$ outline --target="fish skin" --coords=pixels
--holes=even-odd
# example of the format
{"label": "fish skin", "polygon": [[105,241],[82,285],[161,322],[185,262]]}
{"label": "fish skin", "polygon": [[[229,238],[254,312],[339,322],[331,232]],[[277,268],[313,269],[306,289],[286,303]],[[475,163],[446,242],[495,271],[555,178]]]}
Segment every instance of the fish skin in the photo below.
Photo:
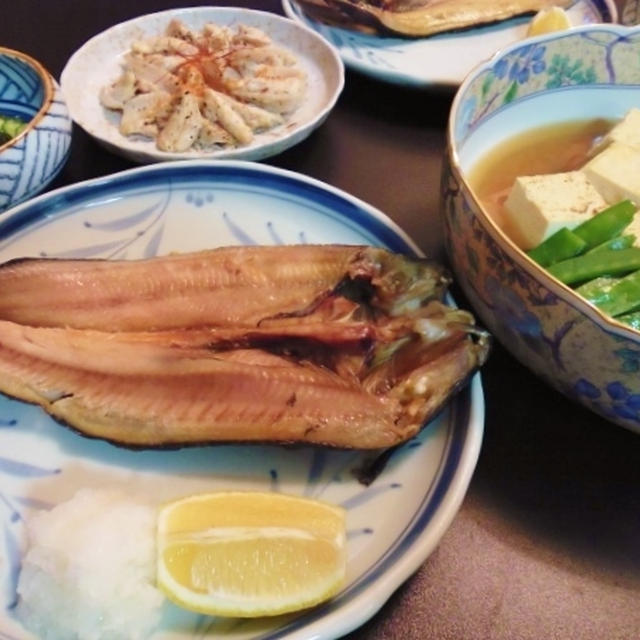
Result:
{"label": "fish skin", "polygon": [[[213,282],[232,295],[260,270],[260,282],[277,292],[286,284],[288,301],[297,289],[309,288],[300,273],[323,274],[314,282],[313,294],[297,299],[300,307],[269,315],[245,326],[218,324],[219,316],[201,315],[196,323],[157,329],[114,329],[112,319],[101,329],[67,326],[64,314],[42,327],[0,318],[0,393],[39,405],[54,418],[87,436],[137,448],[175,447],[207,443],[240,442],[301,443],[343,448],[380,449],[396,445],[415,435],[486,360],[489,348],[488,335],[474,326],[471,314],[440,302],[448,276],[442,268],[377,249],[358,247],[307,248],[307,257],[319,257],[320,268],[308,263],[298,246],[289,253],[239,249],[215,253]],[[41,302],[34,292],[46,293],[47,280],[40,271],[53,268],[53,284],[80,301],[88,285],[90,290],[109,281],[108,262],[31,260],[0,266],[0,309],[11,309],[2,296],[16,300],[21,286],[26,286],[34,308]],[[201,265],[202,254],[114,264],[126,273],[132,299],[159,265],[165,287],[170,285],[178,262],[181,288],[185,271],[209,282],[193,265]],[[113,292],[100,290],[100,304],[92,303],[95,316]],[[254,268],[235,269],[237,256],[248,257]],[[34,271],[40,280],[34,283],[28,278]],[[51,313],[50,299],[44,299],[44,307]],[[265,255],[278,263],[259,262]],[[337,269],[328,269],[332,260],[338,263]],[[121,276],[114,278],[120,292]]]}
{"label": "fish skin", "polygon": [[[143,260],[79,260],[26,258],[10,261],[0,267],[0,319],[38,326],[62,326],[114,331],[130,331],[195,326],[254,326],[265,317],[300,310],[328,294],[346,278],[376,277],[382,269],[392,273],[405,266],[393,254],[377,248],[339,245],[291,245],[270,247],[228,247],[186,254],[178,254]],[[412,278],[425,273],[425,282],[420,284],[425,296],[441,296],[450,279],[443,269],[432,264],[405,261],[406,265],[412,265]]]}
{"label": "fish skin", "polygon": [[[53,417],[88,436],[128,446],[150,448],[226,442],[306,443],[343,448],[374,449],[394,446],[415,435],[457,389],[485,360],[485,348],[468,339],[465,332],[455,328],[446,339],[448,344],[414,370],[398,375],[398,367],[390,366],[396,377],[387,385],[372,385],[363,372],[364,384],[354,375],[344,376],[324,366],[255,348],[218,351],[185,342],[180,346],[154,335],[152,341],[138,334],[109,333],[63,328],[30,327],[0,320],[0,392],[39,405]],[[365,362],[368,349],[363,348],[361,364]]]}
{"label": "fish skin", "polygon": [[[345,249],[324,246],[304,252],[309,262],[303,262],[297,248],[286,253],[292,258],[285,263],[285,253],[282,247],[265,247],[258,251],[251,247],[225,248],[187,254],[177,254],[146,260],[121,261],[101,260],[21,259],[5,263],[0,269],[0,318],[40,326],[62,326],[114,330],[160,329],[201,324],[252,325],[271,307],[279,311],[304,299],[310,303],[318,292],[331,285],[345,270],[345,263],[353,253]],[[278,297],[272,303],[273,283],[278,282]],[[224,314],[220,313],[222,299],[225,303]]]}
{"label": "fish skin", "polygon": [[[363,394],[355,385],[320,367],[294,363],[272,354],[232,352],[228,354],[192,353],[187,357],[179,350],[167,348],[137,349],[134,342],[127,345],[107,344],[107,361],[100,358],[106,347],[94,348],[90,340],[75,344],[75,353],[68,352],[68,345],[56,348],[57,333],[73,331],[15,326],[12,332],[4,322],[0,342],[0,368],[3,392],[43,407],[50,415],[87,435],[127,445],[156,447],[210,442],[251,441],[330,443],[340,446],[347,443],[339,434],[350,424],[367,415],[361,435],[368,441],[370,431],[377,439],[391,438],[381,427],[386,423],[381,414],[392,409],[383,398]],[[321,399],[326,395],[333,399],[329,406]],[[60,351],[67,355],[61,362]]]}
{"label": "fish skin", "polygon": [[298,0],[299,4],[311,15],[318,19],[344,27],[369,32],[380,32],[408,37],[423,37],[444,32],[461,30],[501,21],[514,17],[535,12],[554,6],[566,8],[574,4],[575,0],[495,0],[489,1],[471,0]]}

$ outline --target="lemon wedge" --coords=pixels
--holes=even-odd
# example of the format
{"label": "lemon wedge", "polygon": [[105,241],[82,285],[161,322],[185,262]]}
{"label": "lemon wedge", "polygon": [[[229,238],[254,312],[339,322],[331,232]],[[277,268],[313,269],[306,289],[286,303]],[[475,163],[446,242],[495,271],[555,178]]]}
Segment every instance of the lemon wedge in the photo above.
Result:
{"label": "lemon wedge", "polygon": [[241,617],[254,617],[276,615],[311,607],[333,596],[343,584],[346,571],[346,529],[344,509],[320,501],[274,493],[254,492],[220,492],[189,496],[162,506],[158,516],[157,539],[157,584],[170,600],[187,609],[211,615]]}
{"label": "lemon wedge", "polygon": [[569,29],[572,25],[566,11],[560,7],[554,6],[547,9],[542,9],[534,16],[529,24],[527,34],[528,37],[540,35],[547,33]]}

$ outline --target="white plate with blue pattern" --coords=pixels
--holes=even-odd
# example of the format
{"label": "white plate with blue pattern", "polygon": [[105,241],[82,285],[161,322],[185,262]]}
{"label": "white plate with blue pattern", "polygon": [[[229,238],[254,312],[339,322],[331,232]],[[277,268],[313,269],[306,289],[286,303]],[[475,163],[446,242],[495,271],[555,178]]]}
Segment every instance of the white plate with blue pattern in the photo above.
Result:
{"label": "white plate with blue pattern", "polygon": [[[417,87],[442,86],[458,86],[473,67],[507,45],[525,37],[530,16],[521,17],[482,27],[462,31],[439,34],[430,37],[411,39],[371,35],[326,25],[307,16],[295,0],[282,0],[283,9],[286,15],[301,24],[313,29],[335,46],[347,67],[380,80],[396,84]],[[577,0],[567,11],[572,25],[617,21],[617,10],[614,0]]]}
{"label": "white plate with blue pattern", "polygon": [[[372,484],[363,486],[352,473],[366,461],[362,453],[298,447],[294,449],[271,446],[212,446],[169,451],[130,451],[83,437],[53,421],[39,408],[0,396],[0,570],[1,582],[0,639],[16,640],[30,637],[12,617],[25,533],[25,520],[32,514],[69,498],[81,487],[125,488],[154,503],[199,491],[233,489],[278,491],[322,499],[347,508],[348,546],[348,583],[333,601],[297,616],[253,621],[215,619],[185,612],[167,603],[162,627],[153,640],[198,638],[325,639],[339,637],[365,622],[380,608],[398,586],[419,568],[443,535],[461,504],[477,461],[483,435],[484,402],[479,374],[418,436],[394,452]],[[0,261],[22,256],[134,258],[234,244],[331,243],[366,243],[408,253],[418,253],[417,247],[391,220],[367,204],[316,180],[260,164],[234,161],[187,161],[148,166],[52,191],[12,210],[0,222]]]}

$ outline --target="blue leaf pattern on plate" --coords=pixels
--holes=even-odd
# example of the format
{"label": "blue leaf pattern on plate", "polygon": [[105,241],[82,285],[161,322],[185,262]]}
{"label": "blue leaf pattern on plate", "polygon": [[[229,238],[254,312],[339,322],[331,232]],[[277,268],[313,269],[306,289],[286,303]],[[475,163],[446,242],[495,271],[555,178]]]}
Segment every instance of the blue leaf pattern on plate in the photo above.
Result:
{"label": "blue leaf pattern on plate", "polygon": [[42,467],[38,465],[27,463],[14,459],[0,456],[0,473],[10,474],[9,475],[32,478],[48,476],[60,473],[60,469],[50,469]]}
{"label": "blue leaf pattern on plate", "polygon": [[115,240],[112,241],[85,246],[80,249],[76,248],[66,251],[57,252],[53,253],[41,252],[41,257],[58,258],[93,258],[103,256],[111,253],[122,246],[122,240]]}
{"label": "blue leaf pattern on plate", "polygon": [[[92,228],[103,231],[120,231],[130,229],[145,221],[156,212],[160,204],[155,204],[137,212],[121,217],[99,222],[85,221],[84,224],[87,228]],[[166,206],[169,194],[162,204]]]}
{"label": "blue leaf pattern on plate", "polygon": [[[238,244],[250,246],[251,245],[258,245],[257,241],[246,231],[231,219],[228,213],[223,213],[223,218],[229,230]],[[273,234],[273,226],[271,230]]]}
{"label": "blue leaf pattern on plate", "polygon": [[8,560],[7,577],[7,592],[12,597],[7,601],[5,606],[9,609],[15,607],[17,600],[17,588],[21,564],[21,558],[20,547],[15,533],[12,528],[5,526],[3,530],[4,543],[6,556]]}

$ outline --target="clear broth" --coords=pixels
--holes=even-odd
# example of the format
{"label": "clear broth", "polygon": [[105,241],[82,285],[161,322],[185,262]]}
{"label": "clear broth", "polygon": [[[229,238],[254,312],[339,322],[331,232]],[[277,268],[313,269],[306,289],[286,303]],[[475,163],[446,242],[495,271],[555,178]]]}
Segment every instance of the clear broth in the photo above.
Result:
{"label": "clear broth", "polygon": [[515,136],[498,145],[478,162],[471,170],[469,176],[470,185],[488,214],[504,232],[511,236],[506,220],[504,203],[517,176],[557,173],[575,170],[584,165],[595,142],[612,128],[614,122],[604,119],[583,121],[575,121],[551,125],[529,130]]}

